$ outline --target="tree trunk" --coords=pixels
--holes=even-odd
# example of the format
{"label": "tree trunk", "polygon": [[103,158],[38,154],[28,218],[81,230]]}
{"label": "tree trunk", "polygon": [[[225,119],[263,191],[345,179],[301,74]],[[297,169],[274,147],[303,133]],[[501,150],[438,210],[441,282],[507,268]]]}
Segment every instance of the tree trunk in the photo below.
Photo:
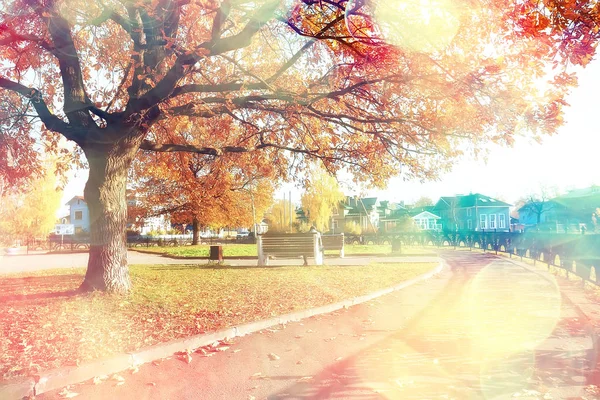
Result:
{"label": "tree trunk", "polygon": [[193,236],[192,245],[198,245],[199,243],[199,237],[200,229],[199,222],[196,216],[193,219]]}
{"label": "tree trunk", "polygon": [[84,192],[84,197],[89,209],[90,225],[90,246],[88,266],[85,278],[81,286],[81,290],[98,290],[123,294],[131,291],[131,284],[127,262],[126,231],[127,216],[126,187],[128,170],[137,149],[118,142],[111,145],[99,146],[84,149],[90,169],[89,176]]}

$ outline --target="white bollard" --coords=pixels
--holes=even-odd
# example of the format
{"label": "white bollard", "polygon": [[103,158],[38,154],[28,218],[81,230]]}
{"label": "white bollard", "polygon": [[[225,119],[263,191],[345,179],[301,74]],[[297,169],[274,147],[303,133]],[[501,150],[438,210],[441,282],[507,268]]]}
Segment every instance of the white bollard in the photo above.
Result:
{"label": "white bollard", "polygon": [[322,247],[322,243],[320,233],[316,232],[318,233],[314,233],[314,255],[315,265],[323,265],[323,253],[321,250]]}
{"label": "white bollard", "polygon": [[258,266],[263,266],[267,265],[267,260],[265,259],[265,255],[263,254],[262,243],[262,237],[259,235],[257,235],[257,244],[258,262]]}

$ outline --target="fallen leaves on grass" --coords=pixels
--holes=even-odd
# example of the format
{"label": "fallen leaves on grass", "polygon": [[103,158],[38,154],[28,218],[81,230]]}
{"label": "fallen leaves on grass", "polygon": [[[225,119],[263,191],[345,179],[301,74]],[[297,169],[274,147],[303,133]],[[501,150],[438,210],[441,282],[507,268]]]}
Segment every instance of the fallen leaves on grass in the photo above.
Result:
{"label": "fallen leaves on grass", "polygon": [[[81,293],[77,291],[85,273],[84,269],[70,270],[51,270],[25,274],[0,275],[0,377],[5,379],[36,374],[42,370],[83,363],[117,354],[135,351],[155,344],[266,318],[271,316],[324,305],[393,285],[432,269],[436,265],[431,263],[408,264],[404,263],[349,267],[321,266],[316,267],[236,268],[189,265],[130,266],[130,272],[134,289],[131,295],[125,297],[105,294],[100,292]],[[200,353],[208,357],[218,351],[228,351],[229,342],[215,342],[213,348]]]}
{"label": "fallen leaves on grass", "polygon": [[67,387],[64,387],[58,394],[58,395],[64,398],[73,398],[79,395],[79,393],[73,392]]}

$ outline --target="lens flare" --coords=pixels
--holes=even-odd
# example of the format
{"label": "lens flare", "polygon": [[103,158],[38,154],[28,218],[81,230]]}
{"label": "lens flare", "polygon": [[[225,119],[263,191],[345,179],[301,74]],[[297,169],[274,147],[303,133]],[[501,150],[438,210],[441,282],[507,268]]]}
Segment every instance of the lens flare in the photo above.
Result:
{"label": "lens flare", "polygon": [[[471,320],[486,322],[473,325],[473,335],[475,339],[475,344],[479,349],[478,353],[488,359],[500,359],[532,349],[551,335],[560,317],[561,301],[560,293],[555,281],[548,281],[528,272],[519,272],[515,269],[509,268],[493,268],[487,267],[480,271],[471,284],[469,297],[470,305]],[[507,279],[506,274],[511,274],[511,279]]]}
{"label": "lens flare", "polygon": [[385,43],[391,44],[406,50],[429,53],[441,50],[449,45],[458,31],[463,10],[457,2],[452,0],[390,0],[386,1],[378,0],[349,0],[346,6],[345,15],[347,28],[353,37],[363,42],[374,45]]}

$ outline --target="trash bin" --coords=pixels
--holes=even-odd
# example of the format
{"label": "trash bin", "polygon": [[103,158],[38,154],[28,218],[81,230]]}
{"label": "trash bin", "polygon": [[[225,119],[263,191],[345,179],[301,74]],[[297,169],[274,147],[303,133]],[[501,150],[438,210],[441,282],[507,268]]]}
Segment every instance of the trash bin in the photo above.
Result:
{"label": "trash bin", "polygon": [[401,240],[399,239],[392,239],[391,243],[392,247],[392,252],[395,253],[401,253]]}
{"label": "trash bin", "polygon": [[209,261],[214,261],[220,263],[224,262],[223,261],[223,252],[222,245],[211,245],[210,248]]}

